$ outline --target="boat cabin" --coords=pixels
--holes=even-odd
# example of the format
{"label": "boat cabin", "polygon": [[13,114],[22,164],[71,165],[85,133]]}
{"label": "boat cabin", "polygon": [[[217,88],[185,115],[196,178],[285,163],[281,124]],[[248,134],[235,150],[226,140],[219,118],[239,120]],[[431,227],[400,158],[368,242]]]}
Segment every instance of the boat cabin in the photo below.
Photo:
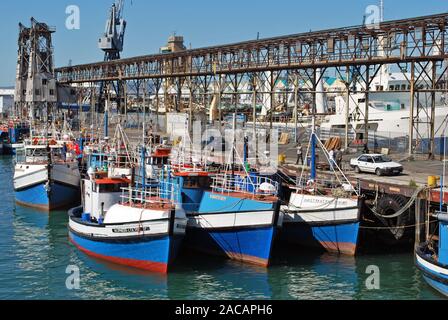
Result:
{"label": "boat cabin", "polygon": [[112,178],[108,176],[107,172],[94,172],[90,171],[90,179],[84,179],[82,183],[84,196],[83,199],[83,204],[84,212],[89,215],[91,219],[99,222],[107,211],[114,205],[120,202],[123,188],[127,188],[132,182],[126,178]]}
{"label": "boat cabin", "polygon": [[71,160],[71,154],[67,153],[63,146],[59,145],[48,145],[50,146],[42,145],[26,145],[21,148],[17,149],[16,154],[16,163],[37,164],[48,163],[49,157],[54,162],[59,162]]}
{"label": "boat cabin", "polygon": [[174,171],[172,179],[173,179],[175,184],[179,185],[180,188],[179,201],[182,205],[185,211],[195,212],[199,210],[200,203],[205,191],[210,190],[212,181],[212,178],[214,174],[206,171]]}

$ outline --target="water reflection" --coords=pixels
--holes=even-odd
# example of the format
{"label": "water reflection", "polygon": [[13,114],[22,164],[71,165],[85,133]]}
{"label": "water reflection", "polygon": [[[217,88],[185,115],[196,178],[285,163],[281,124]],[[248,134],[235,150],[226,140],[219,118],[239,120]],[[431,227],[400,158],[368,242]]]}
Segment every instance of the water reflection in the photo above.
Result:
{"label": "water reflection", "polygon": [[296,247],[284,247],[282,248],[276,248],[274,259],[274,265],[269,271],[270,278],[273,282],[271,286],[275,288],[273,296],[274,299],[310,300],[322,299],[354,299],[358,285],[358,277],[356,271],[356,259],[352,257],[342,256],[327,254],[322,254]]}
{"label": "water reflection", "polygon": [[[242,264],[231,260],[222,259],[218,257],[206,256],[187,251],[184,252],[179,259],[178,264],[173,273],[168,275],[169,291],[169,299],[243,299],[247,300],[260,299],[270,299],[272,296],[272,289],[270,285],[268,270],[264,268]],[[185,279],[188,279],[188,286],[185,285]]]}

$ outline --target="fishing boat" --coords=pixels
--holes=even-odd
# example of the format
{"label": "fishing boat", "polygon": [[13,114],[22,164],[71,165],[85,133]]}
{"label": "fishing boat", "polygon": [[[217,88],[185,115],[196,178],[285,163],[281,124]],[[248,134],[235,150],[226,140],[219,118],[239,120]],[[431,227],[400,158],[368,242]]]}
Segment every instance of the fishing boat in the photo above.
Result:
{"label": "fishing boat", "polygon": [[[147,185],[144,165],[141,170],[140,185],[133,185],[131,181],[123,176],[122,178],[101,175],[91,175],[86,184],[92,186],[85,189],[85,196],[84,206],[73,209],[69,212],[69,231],[70,241],[82,251],[91,256],[118,264],[159,273],[167,273],[175,260],[185,234],[187,219],[183,210],[176,202],[178,198],[178,189],[175,185],[165,182],[154,185]],[[143,148],[142,157],[146,154],[145,148]],[[147,162],[143,159],[141,163]]]}
{"label": "fishing boat", "polygon": [[440,212],[432,216],[436,219],[438,227],[438,236],[434,235],[429,238],[426,242],[417,246],[415,253],[416,263],[417,267],[421,270],[423,278],[433,288],[448,298],[448,214],[445,212]]}
{"label": "fishing boat", "polygon": [[[328,151],[317,136],[314,130],[312,130],[309,146],[311,151],[310,162],[310,177],[304,184],[304,172],[305,166],[302,166],[302,173],[297,185],[293,187],[294,191],[291,196],[288,205],[282,206],[284,218],[281,238],[285,241],[303,246],[316,247],[323,249],[329,252],[350,255],[355,255],[357,249],[360,220],[360,210],[361,204],[359,194],[346,177],[342,171],[330,157]],[[320,146],[334,176],[331,181],[317,180],[316,161],[316,149]],[[308,159],[309,150],[305,158]]]}
{"label": "fishing boat", "polygon": [[0,130],[3,132],[2,136],[5,135],[3,141],[3,154],[8,155],[16,155],[17,149],[23,148],[24,144],[24,140],[29,136],[30,132],[30,126],[26,123],[21,121],[13,120],[10,121],[6,130]]}
{"label": "fishing boat", "polygon": [[14,178],[14,186],[16,201],[19,205],[31,207],[42,210],[49,211],[66,207],[79,201],[80,191],[80,174],[78,164],[72,153],[67,152],[66,147],[57,143],[54,139],[40,138],[34,138],[32,142],[26,143],[24,147],[17,150]]}
{"label": "fishing boat", "polygon": [[[280,210],[280,203],[278,198],[279,184],[266,177],[261,176],[256,172],[248,172],[245,165],[241,165],[242,170],[236,170],[235,155],[230,165],[220,172],[215,171],[199,161],[198,157],[193,156],[189,158],[198,160],[190,163],[177,159],[173,164],[171,176],[174,181],[180,188],[181,203],[187,214],[188,219],[187,234],[185,242],[186,246],[204,253],[225,256],[233,260],[266,267],[270,264],[272,248],[278,227],[281,226]],[[235,140],[233,146],[233,154],[237,155]]]}
{"label": "fishing boat", "polygon": [[[425,237],[425,241],[421,241],[421,228],[417,226],[415,236],[416,240],[415,253],[415,262],[417,267],[421,270],[424,280],[433,288],[448,298],[448,213],[446,204],[446,187],[444,187],[444,181],[446,181],[446,160],[443,163],[443,172],[440,178],[439,206],[433,214],[425,214],[424,224]],[[420,221],[421,215],[416,215],[418,225]],[[427,206],[428,210],[431,210],[431,206]],[[443,157],[446,159],[446,153]],[[438,194],[436,192],[432,194]]]}

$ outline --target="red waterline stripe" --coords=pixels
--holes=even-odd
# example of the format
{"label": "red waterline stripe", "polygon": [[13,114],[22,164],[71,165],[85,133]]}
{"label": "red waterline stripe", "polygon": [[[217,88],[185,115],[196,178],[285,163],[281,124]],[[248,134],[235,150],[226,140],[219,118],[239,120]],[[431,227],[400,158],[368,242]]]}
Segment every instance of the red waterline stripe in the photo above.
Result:
{"label": "red waterline stripe", "polygon": [[118,264],[132,267],[153,272],[161,273],[165,274],[168,273],[168,265],[163,263],[145,261],[132,259],[112,257],[99,254],[93,252],[84,248],[79,245],[70,237],[70,242],[74,245],[80,250],[90,256]]}
{"label": "red waterline stripe", "polygon": [[353,256],[357,255],[356,254],[356,248],[357,248],[356,244],[345,242],[331,242],[319,241],[320,244],[329,252],[334,253],[338,253]]}
{"label": "red waterline stripe", "polygon": [[249,255],[242,254],[240,253],[226,252],[227,255],[230,259],[242,262],[267,268],[268,266],[269,268],[269,260]]}
{"label": "red waterline stripe", "polygon": [[199,252],[216,256],[223,256],[235,261],[239,261],[240,262],[258,266],[265,267],[265,268],[269,267],[269,263],[270,263],[269,259],[265,259],[249,255],[247,255],[239,253],[235,253],[228,251],[224,251],[200,248],[196,246],[195,246],[191,248]]}

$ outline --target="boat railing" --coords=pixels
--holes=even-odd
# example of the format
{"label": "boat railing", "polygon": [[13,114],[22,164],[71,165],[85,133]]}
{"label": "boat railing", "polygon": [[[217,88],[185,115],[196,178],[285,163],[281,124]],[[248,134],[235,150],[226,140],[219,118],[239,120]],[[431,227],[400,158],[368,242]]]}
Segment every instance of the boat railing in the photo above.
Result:
{"label": "boat railing", "polygon": [[289,188],[297,190],[295,192],[308,192],[311,190],[315,191],[317,190],[324,191],[328,193],[335,193],[339,194],[343,191],[346,194],[354,194],[360,191],[357,186],[355,186],[348,182],[344,184],[339,181],[335,179],[316,179],[314,180],[307,180],[309,181],[302,180],[301,183],[297,182],[295,186]]}
{"label": "boat railing", "polygon": [[110,168],[112,167],[116,169],[127,169],[131,168],[135,165],[136,161],[128,158],[125,154],[112,154],[93,152],[89,154],[88,166],[92,168],[103,169]]}
{"label": "boat railing", "polygon": [[218,174],[212,178],[212,183],[211,187],[214,193],[228,194],[235,193],[239,193],[256,196],[278,196],[279,186],[278,182],[272,180],[266,177],[256,176],[243,176],[228,174]]}
{"label": "boat railing", "polygon": [[122,188],[121,203],[127,205],[141,207],[146,208],[152,206],[174,206],[178,201],[180,193],[180,190],[177,184],[167,183],[163,182],[153,186],[137,187],[132,187]]}

